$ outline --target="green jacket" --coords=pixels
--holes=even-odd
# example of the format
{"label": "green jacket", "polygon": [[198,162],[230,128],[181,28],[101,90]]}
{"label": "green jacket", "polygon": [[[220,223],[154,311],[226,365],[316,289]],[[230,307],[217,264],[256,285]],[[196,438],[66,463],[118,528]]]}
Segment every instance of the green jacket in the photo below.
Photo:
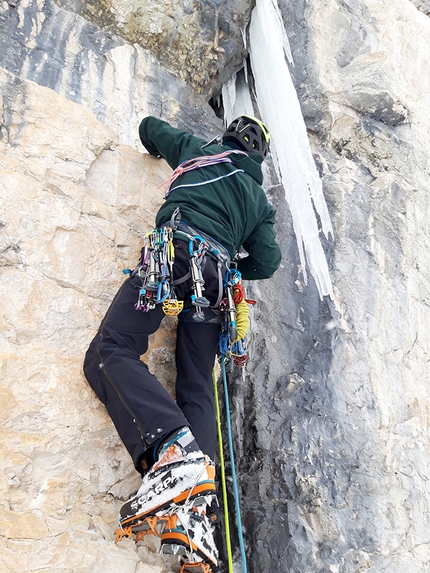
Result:
{"label": "green jacket", "polygon": [[[281,257],[279,247],[275,240],[274,224],[275,220],[275,210],[269,203],[261,186],[263,178],[261,169],[262,157],[257,154],[251,153],[247,155],[231,156],[235,164],[225,163],[208,166],[185,173],[174,181],[171,192],[157,214],[156,219],[157,227],[169,221],[175,209],[179,207],[183,221],[209,235],[224,246],[233,258],[241,245],[250,255],[239,261],[238,268],[245,280],[270,278],[280,264]],[[163,157],[173,169],[187,160],[205,155],[215,155],[231,149],[215,143],[211,144],[186,132],[174,128],[164,121],[151,116],[144,118],[139,127],[140,139],[150,154]],[[215,182],[196,186],[199,182],[208,181],[230,173],[239,168],[244,171],[223,178]]]}

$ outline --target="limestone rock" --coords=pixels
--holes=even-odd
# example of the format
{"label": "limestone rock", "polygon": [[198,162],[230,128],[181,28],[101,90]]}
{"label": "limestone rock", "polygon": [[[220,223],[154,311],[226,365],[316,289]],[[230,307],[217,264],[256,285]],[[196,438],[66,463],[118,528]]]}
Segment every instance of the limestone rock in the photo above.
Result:
{"label": "limestone rock", "polygon": [[206,0],[174,2],[147,0],[93,0],[86,2],[79,0],[56,0],[58,5],[80,15],[104,29],[114,33],[125,40],[129,45],[137,44],[151,51],[162,65],[171,70],[198,91],[211,96],[214,90],[220,90],[223,83],[227,81],[236,67],[242,63],[245,53],[245,46],[242,34],[248,22],[253,3],[248,0],[234,0],[226,3],[218,0]]}
{"label": "limestone rock", "polygon": [[162,200],[158,185],[170,175],[170,169],[165,163],[120,144],[114,133],[81,106],[68,101],[51,90],[18,78],[0,69],[3,116],[0,151],[1,273],[0,277],[2,302],[1,387],[2,405],[1,488],[3,508],[0,527],[4,541],[0,571],[27,570],[28,563],[38,570],[83,572],[145,571],[132,543],[113,544],[116,517],[120,504],[140,482],[108,418],[83,376],[82,361],[87,346],[122,279],[122,269],[136,263],[143,234],[152,227],[154,211]]}
{"label": "limestone rock", "polygon": [[[283,11],[295,62],[293,73],[303,106],[334,227],[335,243],[326,245],[335,292],[334,301],[319,302],[312,286],[303,287],[288,215],[279,189],[273,186],[272,197],[278,208],[279,232],[283,239],[283,265],[270,282],[263,283],[254,291],[259,301],[254,322],[259,325],[250,365],[232,388],[245,523],[250,550],[249,560],[255,571],[356,571],[425,572],[429,567],[428,509],[430,500],[428,484],[428,423],[429,343],[425,325],[429,323],[429,240],[428,227],[429,205],[428,98],[430,78],[426,63],[429,54],[430,22],[409,2],[391,2],[390,6],[370,0],[365,2],[283,3]],[[295,286],[286,293],[282,286],[296,276]]]}
{"label": "limestone rock", "polygon": [[181,128],[193,129],[195,133],[205,137],[219,133],[221,123],[211,114],[205,98],[198,96],[177,76],[165,70],[151,53],[136,44],[127,44],[119,37],[102,31],[99,27],[72,13],[58,7],[53,0],[22,0],[11,8],[4,1],[0,6],[0,41],[1,65],[13,74],[53,89],[59,94],[93,112],[98,119],[113,130],[120,142],[142,150],[138,137],[138,126],[142,118],[147,115],[164,116]]}
{"label": "limestone rock", "polygon": [[416,7],[421,11],[428,16],[430,15],[430,2],[427,0],[411,0]]}

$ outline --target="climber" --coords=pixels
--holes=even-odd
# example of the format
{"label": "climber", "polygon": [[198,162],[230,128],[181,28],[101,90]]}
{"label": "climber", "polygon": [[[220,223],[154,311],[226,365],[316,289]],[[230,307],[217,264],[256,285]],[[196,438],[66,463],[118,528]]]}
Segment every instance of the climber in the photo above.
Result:
{"label": "climber", "polygon": [[[220,299],[220,261],[228,265],[242,246],[248,255],[239,259],[237,269],[245,280],[270,278],[280,264],[280,251],[274,233],[275,211],[269,204],[262,188],[261,165],[268,151],[270,137],[266,126],[254,118],[242,115],[230,124],[219,142],[207,142],[154,117],[147,117],[140,123],[139,134],[143,145],[152,156],[164,158],[174,171],[165,201],[156,216],[156,232],[170,232],[174,250],[173,279],[171,286],[184,309],[178,315],[176,351],[176,402],[139,358],[148,349],[148,336],[157,330],[164,315],[162,304],[152,304],[149,310],[142,302],[136,304],[140,293],[149,293],[142,285],[141,265],[122,284],[85,356],[84,372],[90,384],[106,408],[143,481],[141,487],[123,506],[120,513],[120,526],[137,530],[146,518],[195,498],[202,500],[215,496],[214,465],[216,438],[215,408],[213,395],[212,372],[220,334],[220,313],[217,309]],[[190,258],[196,263],[201,281],[190,270]],[[198,285],[205,291],[196,297]],[[206,545],[213,545],[213,540],[207,538]]]}

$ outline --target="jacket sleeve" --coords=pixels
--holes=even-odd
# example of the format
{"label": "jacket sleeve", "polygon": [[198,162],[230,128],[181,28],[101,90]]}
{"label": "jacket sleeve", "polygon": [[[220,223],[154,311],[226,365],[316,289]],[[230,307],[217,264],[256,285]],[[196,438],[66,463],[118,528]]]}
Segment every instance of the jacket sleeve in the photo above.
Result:
{"label": "jacket sleeve", "polygon": [[168,123],[153,116],[149,116],[143,119],[139,127],[139,135],[142,143],[147,150],[151,155],[163,157],[173,169],[185,160],[192,157],[192,152],[207,142],[194,136],[187,132],[174,128]]}
{"label": "jacket sleeve", "polygon": [[238,269],[241,273],[243,279],[248,280],[264,279],[270,278],[279,267],[281,260],[281,254],[279,246],[276,241],[276,237],[274,229],[275,212],[273,209],[266,218],[256,227],[248,238],[243,242],[243,246],[249,255],[238,262]]}

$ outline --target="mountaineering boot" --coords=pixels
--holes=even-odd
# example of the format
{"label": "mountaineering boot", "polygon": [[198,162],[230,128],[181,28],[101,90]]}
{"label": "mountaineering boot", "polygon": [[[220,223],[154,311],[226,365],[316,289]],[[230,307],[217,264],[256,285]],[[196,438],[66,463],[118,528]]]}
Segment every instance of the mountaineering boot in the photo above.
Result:
{"label": "mountaineering boot", "polygon": [[119,524],[121,530],[133,531],[138,529],[146,517],[157,515],[161,516],[171,514],[174,509],[192,500],[194,505],[210,503],[216,492],[214,463],[198,447],[193,435],[187,426],[177,431],[161,444],[157,451],[158,460],[143,478],[140,488],[122,507],[120,511]]}
{"label": "mountaineering boot", "polygon": [[161,535],[161,549],[162,553],[170,555],[181,555],[190,560],[201,560],[215,567],[218,565],[218,552],[214,540],[211,523],[207,516],[202,513],[196,508],[181,507],[176,513],[168,518],[165,524],[164,529]]}

